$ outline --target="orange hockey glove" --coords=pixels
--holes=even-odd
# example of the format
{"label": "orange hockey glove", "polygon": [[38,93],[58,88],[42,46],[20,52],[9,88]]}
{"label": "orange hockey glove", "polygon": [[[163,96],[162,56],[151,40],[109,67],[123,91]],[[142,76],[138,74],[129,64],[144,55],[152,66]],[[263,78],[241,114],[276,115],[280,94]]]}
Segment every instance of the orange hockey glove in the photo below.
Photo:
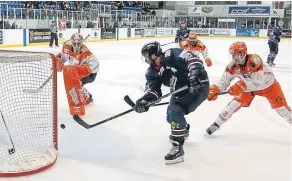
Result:
{"label": "orange hockey glove", "polygon": [[214,85],[212,85],[209,90],[208,98],[206,98],[210,101],[215,100],[217,99],[217,95],[216,94],[220,92],[220,88],[218,86]]}
{"label": "orange hockey glove", "polygon": [[212,66],[212,62],[210,58],[207,58],[205,61],[205,62],[208,67]]}
{"label": "orange hockey glove", "polygon": [[58,72],[61,72],[63,68],[64,64],[62,60],[60,58],[60,54],[59,54],[55,56],[53,55],[51,55],[52,58],[55,63],[56,69]]}
{"label": "orange hockey glove", "polygon": [[242,94],[247,88],[247,87],[244,82],[240,80],[241,81],[237,81],[235,84],[231,86],[229,90],[229,94],[233,96],[238,96]]}

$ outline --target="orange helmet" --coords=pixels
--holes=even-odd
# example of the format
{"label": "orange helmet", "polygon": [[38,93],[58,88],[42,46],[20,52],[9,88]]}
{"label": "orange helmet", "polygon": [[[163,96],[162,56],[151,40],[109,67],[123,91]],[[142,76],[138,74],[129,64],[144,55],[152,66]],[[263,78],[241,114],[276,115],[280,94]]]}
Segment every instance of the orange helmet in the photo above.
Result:
{"label": "orange helmet", "polygon": [[193,31],[192,30],[189,34],[189,41],[191,45],[195,45],[197,40],[197,33]]}
{"label": "orange helmet", "polygon": [[189,34],[189,38],[196,39],[197,39],[197,33],[193,31],[192,30]]}
{"label": "orange helmet", "polygon": [[245,43],[243,42],[236,42],[232,44],[229,49],[229,53],[232,55],[232,59],[236,61],[236,63],[242,63],[244,60],[247,54],[247,47]]}
{"label": "orange helmet", "polygon": [[245,43],[243,42],[236,42],[232,44],[229,49],[229,53],[233,55],[236,54],[241,54],[239,53],[247,54],[247,47]]}

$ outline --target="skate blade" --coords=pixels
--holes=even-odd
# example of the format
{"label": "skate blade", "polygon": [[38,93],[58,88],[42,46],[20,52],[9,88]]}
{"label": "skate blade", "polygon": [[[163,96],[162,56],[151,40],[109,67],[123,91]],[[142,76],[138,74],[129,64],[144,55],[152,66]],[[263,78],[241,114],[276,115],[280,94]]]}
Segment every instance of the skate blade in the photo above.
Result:
{"label": "skate blade", "polygon": [[179,157],[173,160],[165,160],[165,164],[168,165],[170,165],[178,163],[184,162],[184,156],[180,156],[182,157]]}
{"label": "skate blade", "polygon": [[204,135],[206,138],[209,138],[213,135],[208,133],[209,132],[205,132]]}

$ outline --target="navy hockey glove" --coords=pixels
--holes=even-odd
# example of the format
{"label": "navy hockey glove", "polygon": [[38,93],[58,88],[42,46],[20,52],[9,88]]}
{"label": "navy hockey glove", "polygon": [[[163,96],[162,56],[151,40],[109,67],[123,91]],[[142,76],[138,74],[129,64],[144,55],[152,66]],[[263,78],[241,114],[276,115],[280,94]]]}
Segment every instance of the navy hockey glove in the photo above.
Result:
{"label": "navy hockey glove", "polygon": [[200,81],[197,77],[198,77],[198,73],[197,70],[192,70],[189,74],[188,79],[189,77],[189,92],[192,93],[197,91],[202,85]]}
{"label": "navy hockey glove", "polygon": [[147,106],[148,102],[146,100],[142,99],[138,99],[136,102],[135,106],[134,108],[135,112],[141,113],[146,112],[149,110],[149,106]]}

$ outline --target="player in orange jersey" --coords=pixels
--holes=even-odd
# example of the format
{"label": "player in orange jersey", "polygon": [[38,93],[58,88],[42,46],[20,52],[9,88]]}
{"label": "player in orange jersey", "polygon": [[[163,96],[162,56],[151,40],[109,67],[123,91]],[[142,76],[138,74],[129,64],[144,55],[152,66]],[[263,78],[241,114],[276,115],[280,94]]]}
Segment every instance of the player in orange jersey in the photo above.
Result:
{"label": "player in orange jersey", "polygon": [[199,40],[197,36],[197,33],[193,31],[190,31],[189,36],[186,40],[181,42],[180,44],[180,48],[187,49],[191,51],[196,51],[202,53],[203,56],[205,60],[205,62],[208,67],[211,66],[212,66],[212,62],[209,56],[209,53],[207,48],[202,41]]}
{"label": "player in orange jersey", "polygon": [[[84,39],[80,33],[74,33],[71,38],[64,43],[62,48],[62,52],[57,55],[57,67],[58,71],[62,71],[63,68],[64,81],[67,97],[69,103],[70,113],[71,115],[77,114],[81,116],[85,114],[85,105],[86,105],[93,101],[92,96],[83,86],[88,83],[92,83],[95,79],[96,75],[99,70],[99,63],[97,59],[89,49],[83,43]],[[69,64],[64,65],[65,61]]]}
{"label": "player in orange jersey", "polygon": [[225,108],[219,115],[215,122],[206,130],[209,135],[218,130],[220,126],[226,122],[232,115],[242,107],[248,107],[251,103],[255,96],[262,96],[267,98],[270,103],[272,108],[276,110],[290,125],[292,124],[291,117],[291,110],[286,101],[285,97],[279,84],[274,76],[272,69],[268,65],[264,64],[262,60],[258,55],[254,54],[247,54],[247,45],[243,42],[235,42],[230,46],[229,52],[232,56],[233,59],[231,63],[229,63],[221,79],[218,83],[211,86],[209,92],[208,99],[209,101],[214,100],[217,98],[216,94],[223,91],[227,89],[231,82],[234,78],[238,77],[240,80],[230,87],[229,92],[230,95],[235,96],[234,98]]}

